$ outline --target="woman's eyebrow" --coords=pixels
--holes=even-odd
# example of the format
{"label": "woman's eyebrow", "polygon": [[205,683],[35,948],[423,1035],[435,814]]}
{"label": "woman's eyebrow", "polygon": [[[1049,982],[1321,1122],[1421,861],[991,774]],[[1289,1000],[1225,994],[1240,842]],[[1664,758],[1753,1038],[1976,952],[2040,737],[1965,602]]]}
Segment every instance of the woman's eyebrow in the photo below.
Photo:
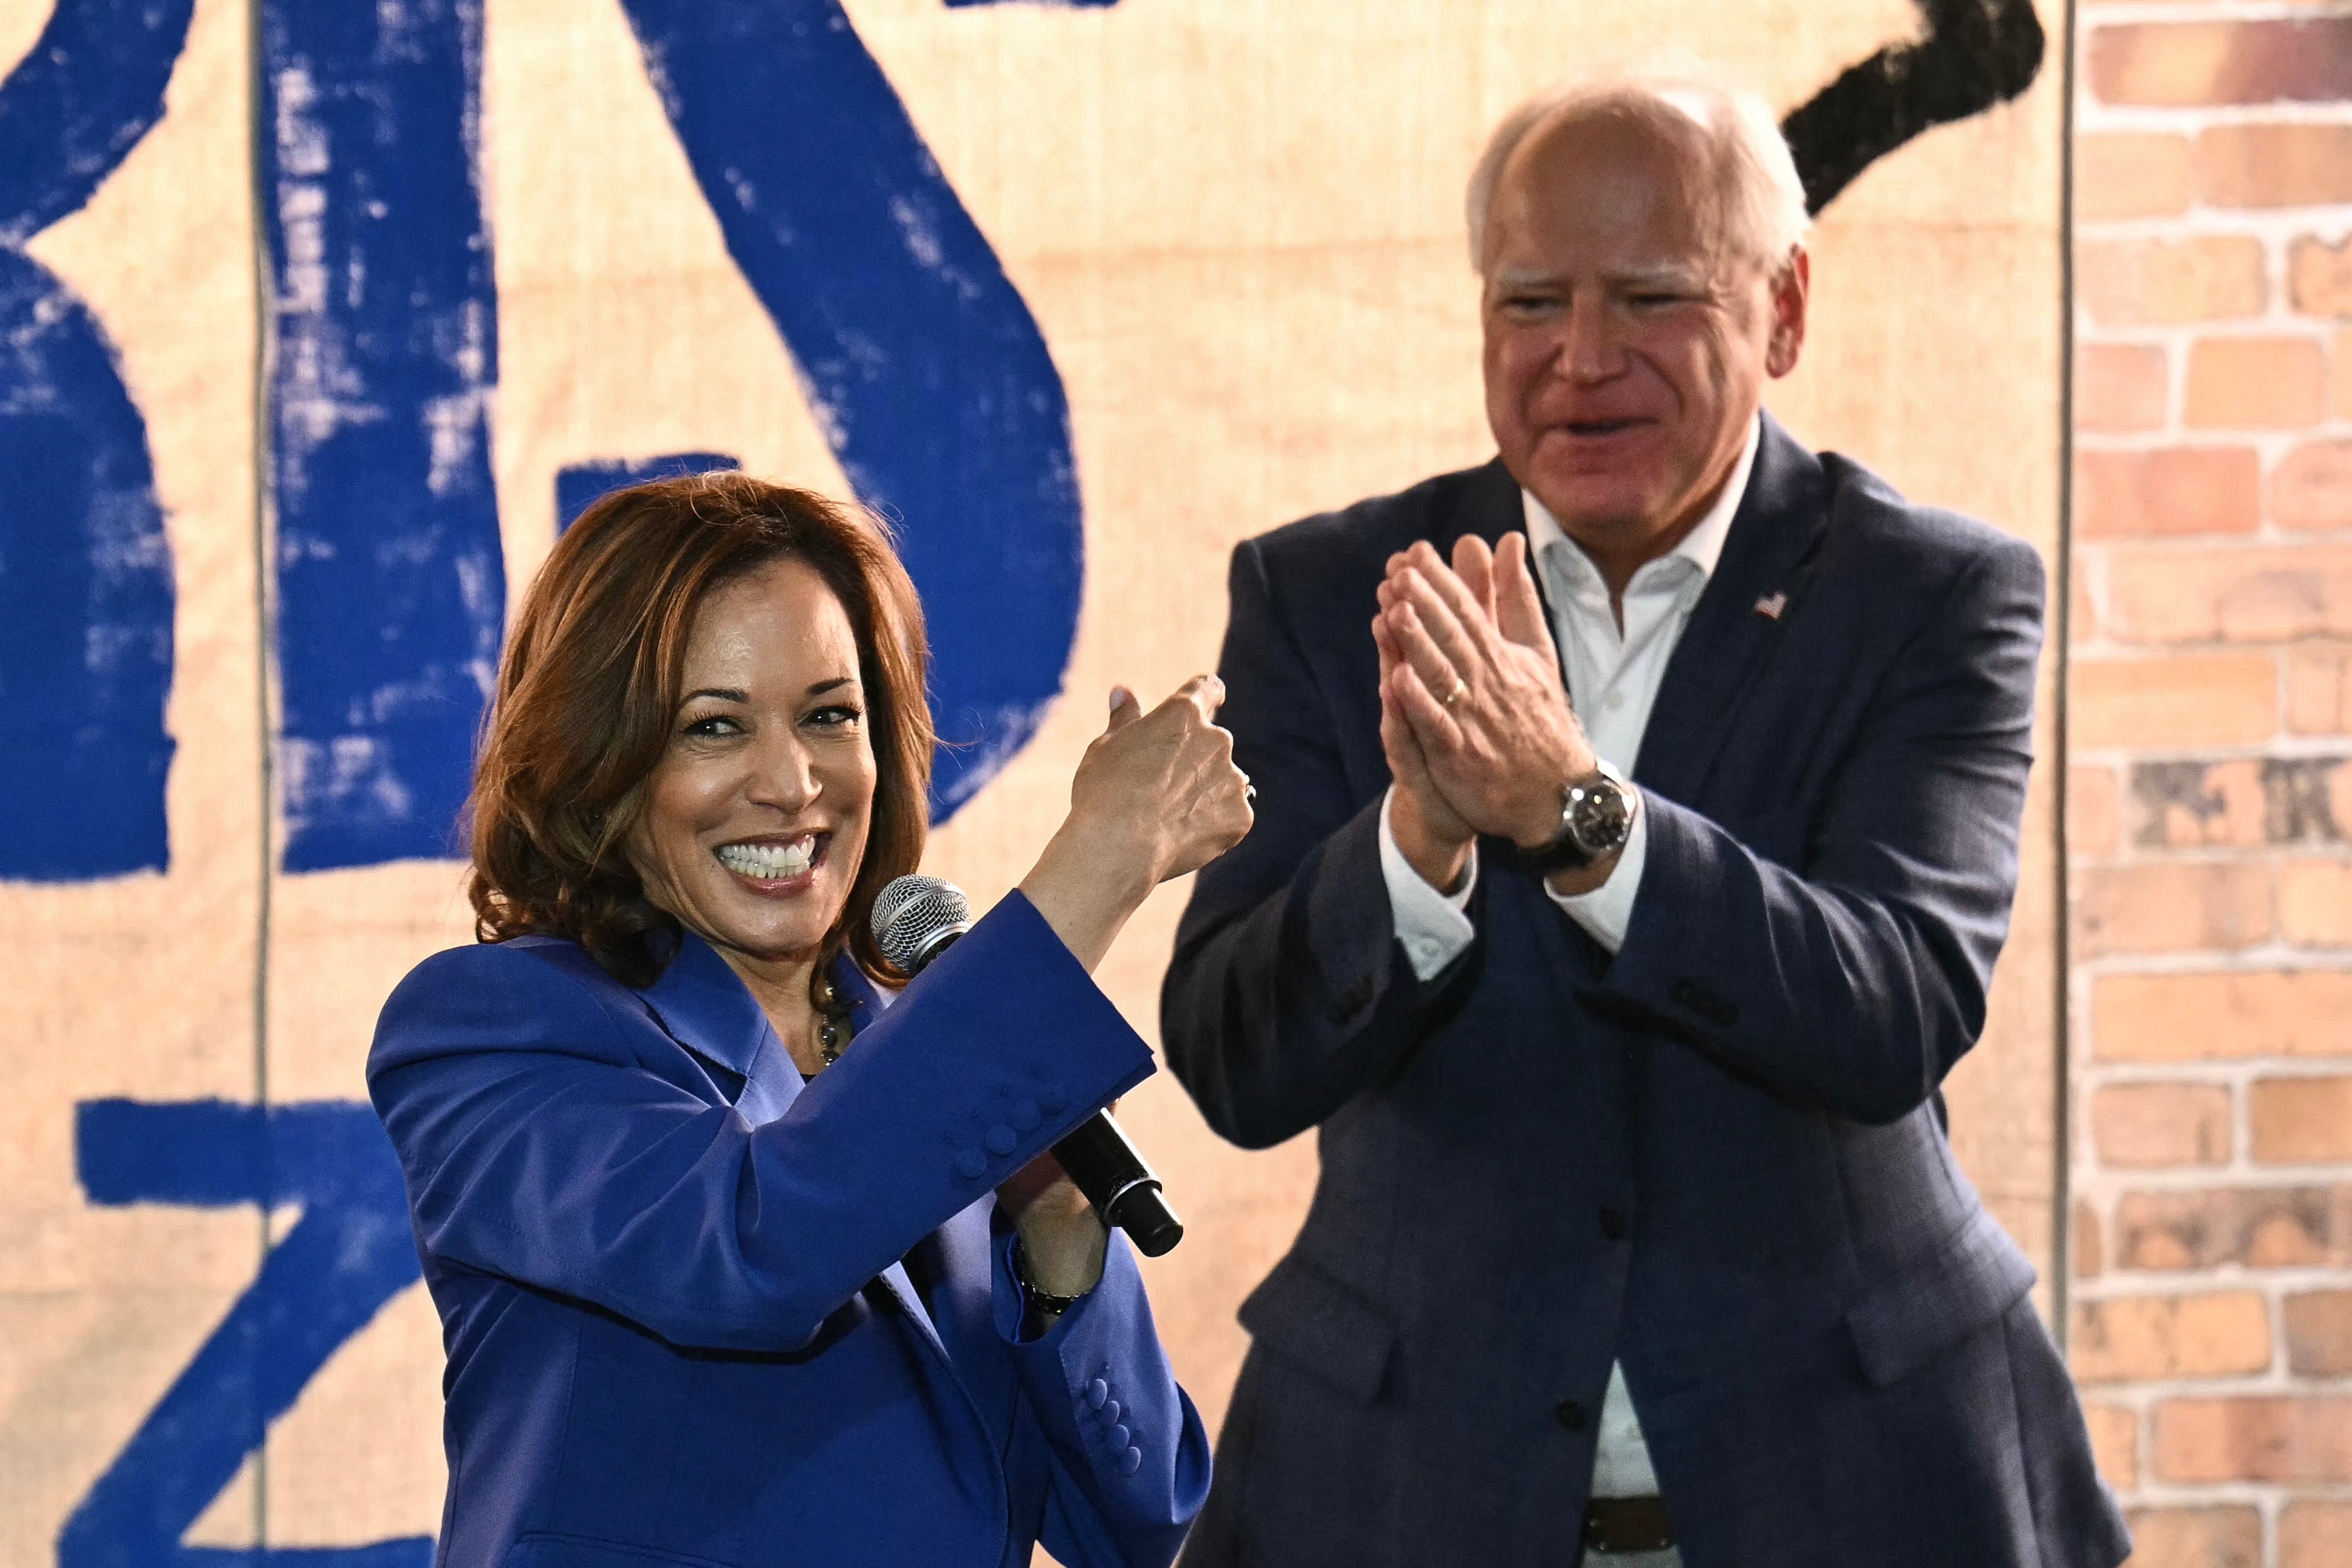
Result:
{"label": "woman's eyebrow", "polygon": [[853,675],[842,675],[816,683],[808,687],[805,695],[811,696],[821,695],[842,687],[857,684],[857,678]]}
{"label": "woman's eyebrow", "polygon": [[700,688],[685,694],[680,704],[702,697],[708,697],[747,706],[750,700],[748,693],[740,689],[728,688]]}

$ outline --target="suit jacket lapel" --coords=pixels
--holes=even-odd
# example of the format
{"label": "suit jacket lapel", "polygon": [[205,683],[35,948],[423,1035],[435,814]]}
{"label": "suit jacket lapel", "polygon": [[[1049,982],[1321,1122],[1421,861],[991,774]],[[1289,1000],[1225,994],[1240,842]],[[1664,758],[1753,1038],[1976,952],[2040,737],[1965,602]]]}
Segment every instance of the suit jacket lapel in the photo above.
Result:
{"label": "suit jacket lapel", "polygon": [[[683,1048],[739,1075],[744,1082],[735,1106],[755,1126],[782,1116],[806,1085],[749,988],[709,946],[689,931],[661,977],[641,995],[658,1022]],[[944,1357],[947,1350],[902,1264],[892,1263],[877,1277],[923,1337]],[[835,983],[853,1002],[852,1029],[862,1026],[888,1004],[889,998],[846,962],[835,966]]]}
{"label": "suit jacket lapel", "polygon": [[1719,560],[1668,664],[1648,721],[1633,773],[1638,781],[1685,805],[1694,802],[1740,702],[1801,613],[1805,566],[1827,524],[1825,480],[1820,462],[1767,414],[1747,494],[1735,512]]}

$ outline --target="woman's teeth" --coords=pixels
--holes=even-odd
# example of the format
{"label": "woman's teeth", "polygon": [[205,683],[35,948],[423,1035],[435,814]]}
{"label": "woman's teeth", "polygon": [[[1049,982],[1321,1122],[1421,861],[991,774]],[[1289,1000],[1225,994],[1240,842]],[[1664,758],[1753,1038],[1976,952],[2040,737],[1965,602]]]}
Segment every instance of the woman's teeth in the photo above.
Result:
{"label": "woman's teeth", "polygon": [[815,841],[814,834],[787,844],[731,844],[721,846],[716,852],[724,865],[740,873],[758,880],[782,880],[807,873],[813,862]]}

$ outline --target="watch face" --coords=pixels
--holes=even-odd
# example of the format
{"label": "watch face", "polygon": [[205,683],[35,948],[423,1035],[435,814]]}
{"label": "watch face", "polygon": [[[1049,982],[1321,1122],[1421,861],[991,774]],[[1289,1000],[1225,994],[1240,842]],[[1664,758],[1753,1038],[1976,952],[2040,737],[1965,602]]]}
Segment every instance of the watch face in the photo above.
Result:
{"label": "watch face", "polygon": [[1630,834],[1631,807],[1626,789],[1606,778],[1580,790],[1570,815],[1570,830],[1581,848],[1597,858],[1621,849]]}

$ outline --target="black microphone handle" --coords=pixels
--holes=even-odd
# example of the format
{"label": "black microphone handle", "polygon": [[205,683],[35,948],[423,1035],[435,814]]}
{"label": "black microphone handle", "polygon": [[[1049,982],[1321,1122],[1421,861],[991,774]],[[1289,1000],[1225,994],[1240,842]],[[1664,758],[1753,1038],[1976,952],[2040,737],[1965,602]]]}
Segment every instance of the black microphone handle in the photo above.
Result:
{"label": "black microphone handle", "polygon": [[[1160,1182],[1108,1113],[1099,1112],[1051,1147],[1059,1164],[1088,1199],[1106,1228],[1124,1228],[1136,1249],[1150,1258],[1164,1255],[1181,1240],[1184,1226],[1166,1202]],[[951,926],[934,935],[920,949],[910,968],[918,974],[967,930],[968,926]]]}
{"label": "black microphone handle", "polygon": [[1160,1257],[1173,1249],[1183,1237],[1183,1225],[1167,1203],[1159,1179],[1107,1112],[1097,1113],[1053,1145],[1052,1152],[1072,1180],[1087,1197],[1106,1226],[1126,1229],[1134,1246],[1147,1257]]}

